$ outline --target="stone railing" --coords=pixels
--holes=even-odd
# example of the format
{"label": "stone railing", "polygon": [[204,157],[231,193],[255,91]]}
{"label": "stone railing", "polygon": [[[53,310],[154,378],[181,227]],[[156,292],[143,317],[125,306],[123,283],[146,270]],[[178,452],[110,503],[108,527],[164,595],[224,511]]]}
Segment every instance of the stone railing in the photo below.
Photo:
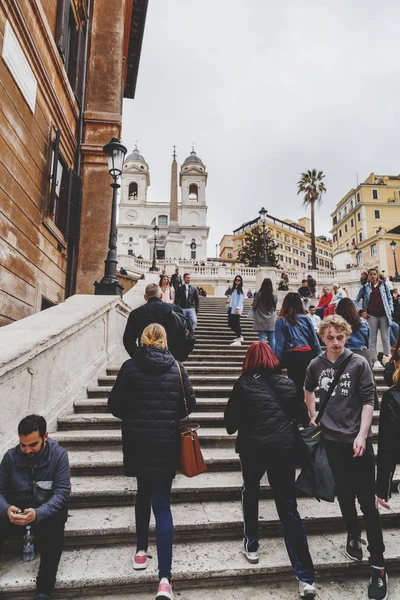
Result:
{"label": "stone railing", "polygon": [[143,293],[146,282],[142,280],[121,298],[112,296],[75,295],[58,305],[6,326],[0,329],[0,393],[2,413],[0,424],[0,453],[17,441],[17,424],[23,416],[32,413],[42,414],[47,419],[49,432],[55,430],[58,416],[71,409],[74,399],[86,397],[86,387],[94,382],[99,372],[111,361],[120,363],[128,357],[122,343],[123,333],[130,310],[143,303]]}

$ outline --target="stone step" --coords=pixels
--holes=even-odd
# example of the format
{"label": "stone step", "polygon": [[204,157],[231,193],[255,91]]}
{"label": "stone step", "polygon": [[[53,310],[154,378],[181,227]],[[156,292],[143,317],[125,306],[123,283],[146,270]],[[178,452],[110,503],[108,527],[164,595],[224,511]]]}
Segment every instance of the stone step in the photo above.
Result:
{"label": "stone step", "polygon": [[[73,476],[71,480],[72,490],[70,498],[70,506],[91,507],[125,505],[131,505],[136,495],[136,479],[117,475],[85,475],[81,476]],[[193,478],[188,478],[178,473],[173,483],[171,498],[174,503],[186,502],[191,503],[214,501],[238,500],[241,496],[242,480],[240,471],[214,472],[210,471]],[[261,498],[271,498],[271,491],[266,476],[261,480]],[[393,479],[393,489],[397,489],[400,479],[400,472],[398,468]]]}
{"label": "stone step", "polygon": [[[231,585],[266,583],[278,581],[282,584],[287,578],[293,587],[294,579],[283,540],[280,536],[260,541],[260,562],[256,565],[250,565],[242,554],[240,543],[236,540],[208,541],[175,545],[173,561],[173,582],[175,593],[190,586],[203,587],[212,586],[225,589],[226,584]],[[142,598],[144,593],[154,593],[158,582],[156,552],[153,543],[149,549],[153,558],[149,560],[149,567],[143,572],[133,571],[131,561],[132,550],[126,545],[103,546],[94,548],[66,549],[62,556],[58,573],[56,592],[58,598],[70,597],[79,598],[89,594],[131,593],[133,598]],[[310,535],[308,540],[311,554],[320,577],[343,576],[343,572],[352,576],[364,574],[367,569],[367,557],[360,563],[351,562],[344,554],[344,533],[335,533]],[[0,567],[0,577],[3,600],[22,598],[34,592],[34,582],[38,567],[38,559],[28,563],[22,563],[19,556],[3,560]],[[400,568],[400,548],[397,529],[386,529],[385,533],[386,557],[389,572]],[[204,597],[209,597],[204,590]]]}
{"label": "stone step", "polygon": [[[96,430],[105,430],[117,428],[121,426],[121,420],[109,413],[103,412],[83,413],[75,413],[58,418],[58,431],[69,431],[90,429],[91,431]],[[196,407],[191,416],[192,420],[200,424],[201,428],[224,428],[224,416],[223,412],[213,411],[205,412]],[[373,434],[376,438],[378,431],[377,426],[373,424]],[[379,422],[379,411],[375,417],[375,423]]]}
{"label": "stone step", "polygon": [[[197,381],[193,387],[193,389],[196,396],[209,397],[219,397],[224,396],[228,397],[232,390],[234,381],[238,378],[233,377],[231,384],[223,385],[217,385],[216,383],[210,382],[209,378],[204,378],[203,381],[209,385],[196,385]],[[88,398],[107,398],[111,392],[112,386],[105,386],[94,386],[87,389]],[[388,388],[385,386],[377,386],[378,397],[381,397],[383,392]],[[225,380],[225,377],[218,380],[218,381]],[[316,395],[318,396],[318,390],[316,390]],[[192,382],[193,384],[193,378],[191,378]]]}
{"label": "stone step", "polygon": [[[122,450],[121,446],[113,448],[113,447],[103,450],[92,451],[84,450],[69,450],[69,456],[71,471],[72,475],[107,475],[111,476],[116,475],[123,475],[123,461]],[[202,452],[208,468],[209,472],[215,472],[236,471],[240,470],[240,462],[233,445],[229,447],[223,448],[203,448]]]}
{"label": "stone step", "polygon": [[[88,450],[98,451],[99,445],[103,448],[110,447],[120,447],[121,443],[121,433],[120,429],[116,428],[102,431],[102,430],[91,429],[70,431],[59,431],[52,433],[51,437],[57,441],[68,450],[82,448],[83,446]],[[221,428],[200,428],[198,435],[202,448],[213,447],[233,447],[235,442],[235,437],[228,435],[225,429]]]}
{"label": "stone step", "polygon": [[[276,583],[269,580],[267,589],[265,583],[254,583],[247,585],[235,585],[234,579],[222,585],[207,587],[206,600],[252,600],[293,600],[298,598],[298,584],[293,579]],[[356,576],[350,571],[343,577],[339,573],[325,577],[318,576],[316,583],[317,599],[322,600],[365,600],[368,578],[366,574]],[[179,591],[179,600],[205,600],[205,591],[201,586],[191,589],[186,588]],[[390,570],[390,599],[400,600],[400,574]],[[117,595],[110,594],[106,596],[93,596],[90,600],[132,600],[132,596],[127,594]],[[156,586],[152,592],[139,595],[141,600],[154,600]],[[266,588],[268,592],[268,598],[266,594]]]}
{"label": "stone step", "polygon": [[[200,502],[196,504],[173,504],[172,509],[174,525],[174,543],[182,543],[206,540],[233,539],[240,540],[243,536],[243,515],[240,501],[220,502]],[[94,545],[133,543],[135,532],[135,519],[133,506],[120,506],[116,512],[110,507],[89,508],[70,508],[66,529],[66,544],[70,547]],[[344,531],[345,527],[338,503],[319,503],[313,498],[298,498],[299,513],[302,517],[307,534],[337,531]],[[261,538],[279,536],[281,527],[273,498],[260,501],[259,508],[260,532]],[[386,528],[399,526],[400,520],[400,498],[397,493],[391,500],[391,509],[382,511],[381,516],[382,525]],[[150,540],[155,541],[155,522],[152,514],[150,529]]]}

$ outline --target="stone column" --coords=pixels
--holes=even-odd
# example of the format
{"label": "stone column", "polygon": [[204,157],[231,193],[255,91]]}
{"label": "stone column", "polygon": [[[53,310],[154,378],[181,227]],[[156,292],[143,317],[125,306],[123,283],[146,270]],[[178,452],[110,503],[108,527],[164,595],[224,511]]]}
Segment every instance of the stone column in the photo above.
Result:
{"label": "stone column", "polygon": [[84,138],[82,146],[83,161],[82,170],[82,194],[81,223],[77,272],[76,293],[85,294],[94,294],[94,280],[100,281],[104,273],[104,261],[107,255],[109,230],[111,217],[112,193],[110,186],[112,179],[108,172],[107,160],[102,148],[113,137],[120,138],[122,119],[124,32],[126,13],[126,0],[113,0],[111,13],[109,0],[94,0],[92,17],[90,53],[88,59]]}

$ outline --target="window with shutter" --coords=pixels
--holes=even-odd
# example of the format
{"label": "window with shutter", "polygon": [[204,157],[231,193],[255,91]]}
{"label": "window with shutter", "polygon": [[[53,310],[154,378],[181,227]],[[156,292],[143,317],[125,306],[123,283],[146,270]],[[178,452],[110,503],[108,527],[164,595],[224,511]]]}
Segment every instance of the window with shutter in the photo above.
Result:
{"label": "window with shutter", "polygon": [[64,65],[67,61],[69,53],[70,39],[70,13],[71,11],[70,0],[58,0],[57,11],[56,43],[64,63]]}

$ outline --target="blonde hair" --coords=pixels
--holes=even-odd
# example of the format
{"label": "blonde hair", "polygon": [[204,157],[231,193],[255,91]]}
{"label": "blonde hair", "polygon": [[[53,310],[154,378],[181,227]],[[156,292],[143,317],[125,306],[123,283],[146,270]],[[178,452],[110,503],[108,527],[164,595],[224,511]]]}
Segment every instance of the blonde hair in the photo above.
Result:
{"label": "blonde hair", "polygon": [[337,330],[342,331],[345,335],[349,337],[352,333],[352,329],[349,323],[339,315],[332,315],[323,319],[323,320],[319,326],[318,330],[318,334],[321,338],[325,333],[328,328],[333,327]]}
{"label": "blonde hair", "polygon": [[163,349],[167,349],[167,337],[165,328],[161,325],[157,323],[152,323],[146,327],[143,331],[141,338],[141,346],[152,346]]}
{"label": "blonde hair", "polygon": [[400,384],[400,363],[396,362],[394,362],[396,370],[393,374],[393,384],[396,385]]}

